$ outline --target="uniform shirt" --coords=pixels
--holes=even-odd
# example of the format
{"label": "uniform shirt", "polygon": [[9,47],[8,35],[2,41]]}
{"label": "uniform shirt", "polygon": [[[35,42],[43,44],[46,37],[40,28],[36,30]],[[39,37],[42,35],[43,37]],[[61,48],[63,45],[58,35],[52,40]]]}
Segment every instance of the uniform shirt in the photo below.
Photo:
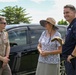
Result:
{"label": "uniform shirt", "polygon": [[[53,50],[57,50],[58,46],[60,46],[59,42],[55,41],[54,42],[51,42],[51,39],[53,39],[54,37],[58,36],[58,37],[61,37],[60,33],[57,30],[56,33],[54,34],[54,36],[51,37],[51,39],[50,38],[49,36],[46,36],[46,31],[43,31],[43,32],[39,40],[39,43],[41,43],[41,46],[42,46],[42,50],[44,50],[44,51],[53,51]],[[39,62],[47,63],[47,64],[56,64],[59,63],[60,60],[60,57],[59,54],[53,55],[53,54],[52,55],[51,54],[45,57],[42,57],[41,55],[39,55],[39,59],[38,60]],[[50,40],[49,39],[50,39]]]}
{"label": "uniform shirt", "polygon": [[0,32],[0,56],[5,56],[6,45],[9,41],[8,42],[7,36],[5,31],[1,31],[3,32]]}
{"label": "uniform shirt", "polygon": [[70,24],[67,29],[67,34],[66,35],[65,42],[62,48],[62,53],[63,57],[66,57],[72,53],[75,47],[76,43],[76,17]]}

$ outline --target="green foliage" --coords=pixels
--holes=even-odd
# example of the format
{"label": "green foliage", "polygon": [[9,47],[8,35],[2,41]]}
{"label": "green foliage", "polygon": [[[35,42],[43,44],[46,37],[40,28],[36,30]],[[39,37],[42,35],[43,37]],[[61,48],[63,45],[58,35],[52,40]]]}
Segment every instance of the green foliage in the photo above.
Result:
{"label": "green foliage", "polygon": [[[0,15],[4,16],[5,17],[6,17],[7,24],[19,24],[20,22],[23,23],[30,23],[31,19],[30,18],[32,17],[25,17],[29,14],[25,12],[26,9],[21,8],[23,7],[18,7],[17,5],[15,6],[11,7],[13,6],[8,6],[1,10],[0,11]],[[2,14],[1,15],[1,13],[2,13]]]}
{"label": "green foliage", "polygon": [[57,23],[59,24],[57,25],[68,25],[67,21],[64,21],[63,19]]}

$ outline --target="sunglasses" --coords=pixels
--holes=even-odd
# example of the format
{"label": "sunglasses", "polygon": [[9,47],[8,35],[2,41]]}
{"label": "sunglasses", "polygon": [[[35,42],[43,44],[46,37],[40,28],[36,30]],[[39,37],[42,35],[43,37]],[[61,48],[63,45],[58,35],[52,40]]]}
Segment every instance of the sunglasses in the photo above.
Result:
{"label": "sunglasses", "polygon": [[2,24],[6,25],[8,23],[4,22],[0,22],[0,24]]}
{"label": "sunglasses", "polygon": [[46,22],[45,21],[45,25],[50,24],[52,23]]}

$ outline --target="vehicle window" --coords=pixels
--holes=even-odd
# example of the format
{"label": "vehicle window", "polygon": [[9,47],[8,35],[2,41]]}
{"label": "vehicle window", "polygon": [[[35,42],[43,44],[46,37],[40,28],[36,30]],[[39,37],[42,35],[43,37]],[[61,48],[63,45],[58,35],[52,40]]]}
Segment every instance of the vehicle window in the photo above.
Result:
{"label": "vehicle window", "polygon": [[30,31],[31,35],[31,40],[32,44],[37,43],[38,43],[38,41],[43,30],[42,29],[38,30],[40,29],[33,29]]}
{"label": "vehicle window", "polygon": [[10,43],[17,45],[21,45],[25,44],[26,46],[27,42],[27,31],[25,30],[16,29],[14,30],[8,31]]}
{"label": "vehicle window", "polygon": [[59,30],[58,30],[61,34],[62,38],[65,39],[66,31],[66,27],[59,27]]}

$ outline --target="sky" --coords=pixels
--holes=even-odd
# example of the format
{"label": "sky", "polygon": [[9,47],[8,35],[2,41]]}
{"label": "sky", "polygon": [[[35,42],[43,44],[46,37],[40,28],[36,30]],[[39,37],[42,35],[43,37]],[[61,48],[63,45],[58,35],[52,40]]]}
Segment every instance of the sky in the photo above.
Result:
{"label": "sky", "polygon": [[30,19],[32,19],[31,23],[39,23],[39,21],[43,19],[44,20],[48,17],[53,17],[56,21],[56,23],[62,19],[64,19],[65,21],[63,14],[63,7],[67,4],[71,4],[75,6],[76,8],[76,0],[0,0],[0,9],[2,9],[7,6],[13,6],[18,5],[19,8],[20,6],[24,8],[25,10],[26,8],[26,13],[29,13],[28,16],[32,16],[32,18]]}

